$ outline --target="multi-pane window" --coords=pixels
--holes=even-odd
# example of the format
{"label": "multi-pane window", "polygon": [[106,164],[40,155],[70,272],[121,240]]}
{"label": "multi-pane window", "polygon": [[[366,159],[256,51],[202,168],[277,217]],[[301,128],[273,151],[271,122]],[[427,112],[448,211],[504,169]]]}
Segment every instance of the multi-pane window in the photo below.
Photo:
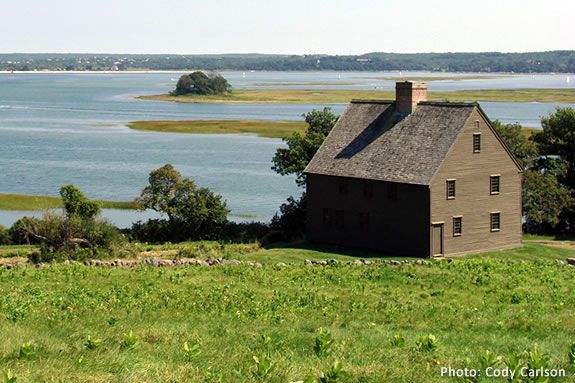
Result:
{"label": "multi-pane window", "polygon": [[492,232],[497,231],[499,231],[501,226],[501,219],[500,214],[499,212],[495,212],[490,214],[490,224],[491,230]]}
{"label": "multi-pane window", "polygon": [[348,194],[348,183],[347,179],[341,178],[339,178],[338,183],[339,181],[338,187],[340,195],[341,194]]}
{"label": "multi-pane window", "polygon": [[500,190],[500,176],[498,175],[492,175],[494,176],[490,176],[490,193],[493,194],[499,194]]}
{"label": "multi-pane window", "polygon": [[453,180],[447,180],[446,183],[446,189],[447,199],[454,199],[456,194],[456,181],[452,179]]}
{"label": "multi-pane window", "polygon": [[370,214],[366,212],[362,212],[361,214],[360,212],[360,231],[365,233],[369,232],[370,222]]}
{"label": "multi-pane window", "polygon": [[479,134],[473,134],[473,152],[475,153],[479,153],[481,150],[481,135]]}
{"label": "multi-pane window", "polygon": [[344,228],[344,211],[342,210],[336,210],[335,213],[335,226],[338,228]]}
{"label": "multi-pane window", "polygon": [[461,236],[462,232],[462,217],[453,217],[453,235],[456,236]]}
{"label": "multi-pane window", "polygon": [[363,196],[367,199],[371,199],[373,196],[373,181],[369,180],[364,180],[363,187]]}
{"label": "multi-pane window", "polygon": [[328,208],[324,208],[323,211],[323,221],[324,225],[331,225],[333,218],[333,213],[332,209]]}

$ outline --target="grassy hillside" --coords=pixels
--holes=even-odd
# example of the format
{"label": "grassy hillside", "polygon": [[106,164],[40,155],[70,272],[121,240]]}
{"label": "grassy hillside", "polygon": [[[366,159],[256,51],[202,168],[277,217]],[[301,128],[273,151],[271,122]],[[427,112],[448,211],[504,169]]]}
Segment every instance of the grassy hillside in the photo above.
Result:
{"label": "grassy hillside", "polygon": [[[201,103],[254,103],[258,104],[277,103],[293,104],[304,103],[320,104],[341,103],[347,103],[353,99],[394,99],[396,94],[392,91],[374,90],[298,89],[259,89],[255,90],[234,90],[230,95],[222,96],[210,96],[194,95],[178,96],[162,95],[140,96],[136,98],[146,100]],[[444,92],[429,92],[429,99],[435,101],[482,101],[505,102],[542,102],[565,103],[575,103],[575,89],[508,89],[486,90],[468,90]]]}
{"label": "grassy hillside", "polygon": [[283,138],[294,132],[304,132],[306,127],[305,123],[301,121],[274,121],[252,120],[201,120],[161,121],[138,121],[129,123],[128,126],[132,129],[147,131],[163,132],[182,133],[209,134],[255,134],[262,137],[275,138]]}
{"label": "grassy hillside", "polygon": [[[141,267],[137,269],[93,268],[77,265],[55,265],[42,268],[0,269],[0,329],[0,371],[9,371],[22,382],[62,381],[117,382],[291,382],[319,376],[339,360],[346,375],[338,382],[445,382],[440,375],[440,366],[479,368],[485,348],[507,359],[512,353],[537,350],[550,358],[544,365],[566,369],[569,378],[560,381],[573,382],[574,367],[567,362],[575,325],[575,268],[558,264],[556,260],[575,255],[575,251],[528,244],[523,248],[436,262],[431,265],[325,266],[303,266],[303,258],[351,260],[359,253],[312,247],[264,249],[202,245],[206,254],[223,250],[227,257],[265,261],[264,267],[230,266],[171,268]],[[150,254],[200,245],[185,244],[143,247]],[[436,337],[436,342],[421,342],[429,333]],[[288,266],[275,266],[280,260]]]}

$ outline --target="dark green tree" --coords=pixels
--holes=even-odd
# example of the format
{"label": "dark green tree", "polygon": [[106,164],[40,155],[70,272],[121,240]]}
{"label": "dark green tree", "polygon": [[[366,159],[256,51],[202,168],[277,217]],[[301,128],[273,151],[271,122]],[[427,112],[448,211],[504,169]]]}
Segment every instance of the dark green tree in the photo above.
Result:
{"label": "dark green tree", "polygon": [[303,172],[337,121],[338,116],[333,113],[331,109],[326,107],[322,110],[314,110],[303,115],[304,119],[308,125],[305,134],[295,133],[288,137],[283,139],[288,148],[278,148],[272,160],[273,165],[272,169],[282,175],[288,175],[292,174],[296,175],[296,184],[301,187],[305,186],[305,176]]}
{"label": "dark green tree", "polygon": [[556,232],[556,227],[560,223],[562,215],[573,205],[573,199],[569,190],[560,184],[554,174],[549,172],[531,171],[526,171],[523,176],[523,213],[526,220],[525,231],[532,233],[552,233]]}
{"label": "dark green tree", "polygon": [[161,226],[172,233],[163,236],[175,240],[210,238],[217,238],[227,220],[228,209],[226,203],[220,195],[216,195],[208,189],[197,187],[192,180],[184,178],[172,165],[168,164],[151,172],[149,178],[149,185],[144,188],[136,201],[141,209],[151,209],[168,216],[168,224]]}
{"label": "dark green tree", "polygon": [[494,120],[492,124],[500,136],[514,155],[521,163],[525,171],[530,167],[537,156],[537,148],[534,142],[525,134],[521,125],[517,123],[511,124],[503,124],[498,120]]}
{"label": "dark green tree", "polygon": [[190,74],[186,74],[181,76],[177,83],[176,89],[170,93],[176,96],[189,94],[208,95],[222,95],[227,93],[230,91],[231,85],[221,75],[213,74],[208,75],[201,71],[197,71]]}
{"label": "dark green tree", "polygon": [[569,107],[565,108],[557,108],[555,112],[541,119],[543,130],[532,137],[537,144],[540,155],[547,156],[558,156],[566,163],[566,170],[565,174],[559,177],[559,181],[566,185],[571,189],[575,189],[575,109]]}
{"label": "dark green tree", "polygon": [[[553,174],[557,179],[558,183],[566,188],[573,197],[575,196],[575,109],[567,107],[568,108],[557,108],[555,112],[546,117],[542,118],[542,122],[543,130],[532,137],[535,142],[541,155],[535,164],[538,170],[547,174]],[[572,198],[570,204],[564,208],[560,215],[559,222],[555,227],[557,232],[569,233],[571,234],[575,233],[575,198]]]}
{"label": "dark green tree", "polygon": [[100,213],[101,209],[100,205],[95,201],[88,199],[75,185],[65,185],[60,188],[60,193],[64,207],[64,211],[69,219],[74,218],[85,220],[93,219]]}
{"label": "dark green tree", "polygon": [[[306,180],[303,172],[337,121],[338,116],[333,113],[331,109],[326,107],[322,110],[314,110],[303,115],[308,126],[304,134],[295,133],[283,140],[287,144],[287,148],[278,148],[272,160],[272,169],[282,175],[296,175],[296,184],[301,187],[305,186]],[[272,227],[282,231],[290,238],[302,237],[305,232],[306,210],[306,193],[304,192],[298,200],[291,195],[286,202],[280,206],[280,213],[274,216],[271,223]]]}

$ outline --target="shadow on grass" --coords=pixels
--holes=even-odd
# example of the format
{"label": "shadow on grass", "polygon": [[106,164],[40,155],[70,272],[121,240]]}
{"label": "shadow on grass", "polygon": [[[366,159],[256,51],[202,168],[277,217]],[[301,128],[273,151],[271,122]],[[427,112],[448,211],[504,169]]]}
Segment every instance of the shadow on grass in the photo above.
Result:
{"label": "shadow on grass", "polygon": [[422,257],[392,254],[355,248],[346,247],[335,245],[313,243],[303,240],[298,241],[275,243],[265,246],[266,249],[284,249],[305,250],[350,257],[358,258],[368,258],[411,259],[422,259]]}

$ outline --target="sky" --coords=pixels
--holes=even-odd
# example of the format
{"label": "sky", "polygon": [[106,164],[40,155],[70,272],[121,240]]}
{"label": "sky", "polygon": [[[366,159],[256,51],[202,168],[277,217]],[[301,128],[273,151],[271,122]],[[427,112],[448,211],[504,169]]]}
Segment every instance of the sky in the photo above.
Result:
{"label": "sky", "polygon": [[358,54],[372,52],[416,53],[421,52],[475,52],[488,51],[515,52],[575,49],[575,0],[484,0],[480,1],[454,0],[222,0],[201,1],[191,0],[103,0],[88,2],[77,0],[34,0],[18,1],[0,0],[0,53],[169,53],[174,54],[229,53],[332,54]]}

